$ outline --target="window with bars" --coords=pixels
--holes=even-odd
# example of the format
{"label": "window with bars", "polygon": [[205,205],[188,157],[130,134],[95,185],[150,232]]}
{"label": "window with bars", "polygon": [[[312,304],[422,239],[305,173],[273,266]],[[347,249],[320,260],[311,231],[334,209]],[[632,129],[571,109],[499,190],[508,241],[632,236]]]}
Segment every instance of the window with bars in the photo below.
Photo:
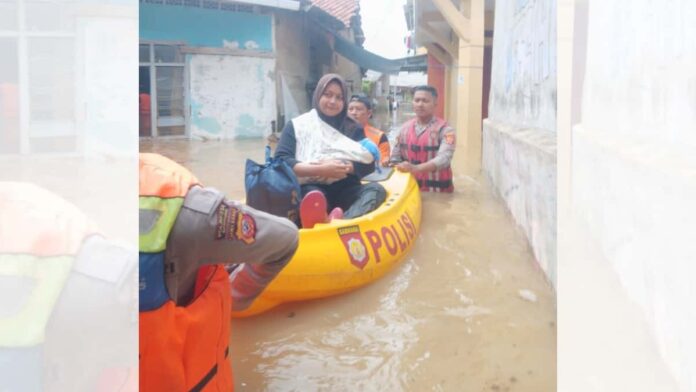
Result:
{"label": "window with bars", "polygon": [[0,0],[0,64],[0,116],[5,120],[0,122],[0,153],[39,152],[70,152],[75,150],[77,134],[76,121],[76,84],[79,79],[76,73],[76,49],[75,32],[77,16],[82,5],[78,3],[35,0]]}
{"label": "window with bars", "polygon": [[186,109],[185,66],[185,57],[181,50],[181,45],[161,43],[141,42],[139,46],[140,58],[140,91],[151,96],[153,103],[152,112],[148,112],[145,119],[141,120],[141,136],[181,136],[185,134]]}

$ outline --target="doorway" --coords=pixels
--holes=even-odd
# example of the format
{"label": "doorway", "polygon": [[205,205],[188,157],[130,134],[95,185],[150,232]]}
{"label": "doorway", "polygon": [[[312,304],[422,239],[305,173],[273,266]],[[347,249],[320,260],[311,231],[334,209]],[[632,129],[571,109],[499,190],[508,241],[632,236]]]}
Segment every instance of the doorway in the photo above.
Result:
{"label": "doorway", "polygon": [[151,97],[150,78],[150,67],[146,66],[140,66],[139,69],[139,137],[151,137],[152,135]]}
{"label": "doorway", "polygon": [[185,77],[185,63],[184,56],[181,52],[181,45],[176,43],[141,42],[139,46],[140,65],[139,70],[139,106],[140,128],[140,137],[187,136],[186,123],[187,118],[185,107],[186,98]]}

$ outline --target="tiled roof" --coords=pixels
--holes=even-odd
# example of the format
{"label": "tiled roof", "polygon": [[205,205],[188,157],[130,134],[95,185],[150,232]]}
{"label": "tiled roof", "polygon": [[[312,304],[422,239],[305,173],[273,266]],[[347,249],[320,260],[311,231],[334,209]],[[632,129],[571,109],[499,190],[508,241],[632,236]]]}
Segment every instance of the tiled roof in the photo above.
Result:
{"label": "tiled roof", "polygon": [[351,23],[351,18],[359,13],[359,0],[310,0],[311,4],[319,8],[336,19],[343,23],[345,27],[350,27]]}

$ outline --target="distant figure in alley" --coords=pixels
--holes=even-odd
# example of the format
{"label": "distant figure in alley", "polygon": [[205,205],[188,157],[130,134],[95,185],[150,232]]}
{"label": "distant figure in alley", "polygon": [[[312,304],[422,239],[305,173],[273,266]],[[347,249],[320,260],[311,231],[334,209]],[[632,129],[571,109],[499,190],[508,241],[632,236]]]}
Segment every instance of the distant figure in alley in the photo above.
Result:
{"label": "distant figure in alley", "polygon": [[392,148],[390,156],[390,165],[395,166],[399,171],[413,173],[422,191],[451,193],[454,189],[452,179],[451,161],[456,147],[456,134],[454,129],[448,125],[446,121],[434,116],[438,94],[434,87],[427,85],[413,87],[413,107],[416,117],[406,122],[401,128],[395,144]]}

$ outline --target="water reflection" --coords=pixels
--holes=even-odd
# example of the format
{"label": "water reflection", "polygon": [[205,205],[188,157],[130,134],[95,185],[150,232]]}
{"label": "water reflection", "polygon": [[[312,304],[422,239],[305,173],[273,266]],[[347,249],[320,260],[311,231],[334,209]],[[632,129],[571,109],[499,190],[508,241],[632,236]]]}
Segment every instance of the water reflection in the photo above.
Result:
{"label": "water reflection", "polygon": [[384,294],[370,311],[362,314],[358,313],[348,316],[339,309],[324,316],[322,322],[309,326],[312,330],[302,331],[277,339],[260,342],[257,349],[253,354],[264,360],[253,369],[265,378],[264,383],[267,390],[282,391],[337,390],[344,388],[354,390],[382,390],[397,391],[403,389],[405,374],[414,369],[413,364],[402,362],[402,353],[411,351],[420,342],[416,327],[420,321],[412,315],[401,310],[400,302],[404,292],[407,288],[417,267],[414,260],[409,260]]}

